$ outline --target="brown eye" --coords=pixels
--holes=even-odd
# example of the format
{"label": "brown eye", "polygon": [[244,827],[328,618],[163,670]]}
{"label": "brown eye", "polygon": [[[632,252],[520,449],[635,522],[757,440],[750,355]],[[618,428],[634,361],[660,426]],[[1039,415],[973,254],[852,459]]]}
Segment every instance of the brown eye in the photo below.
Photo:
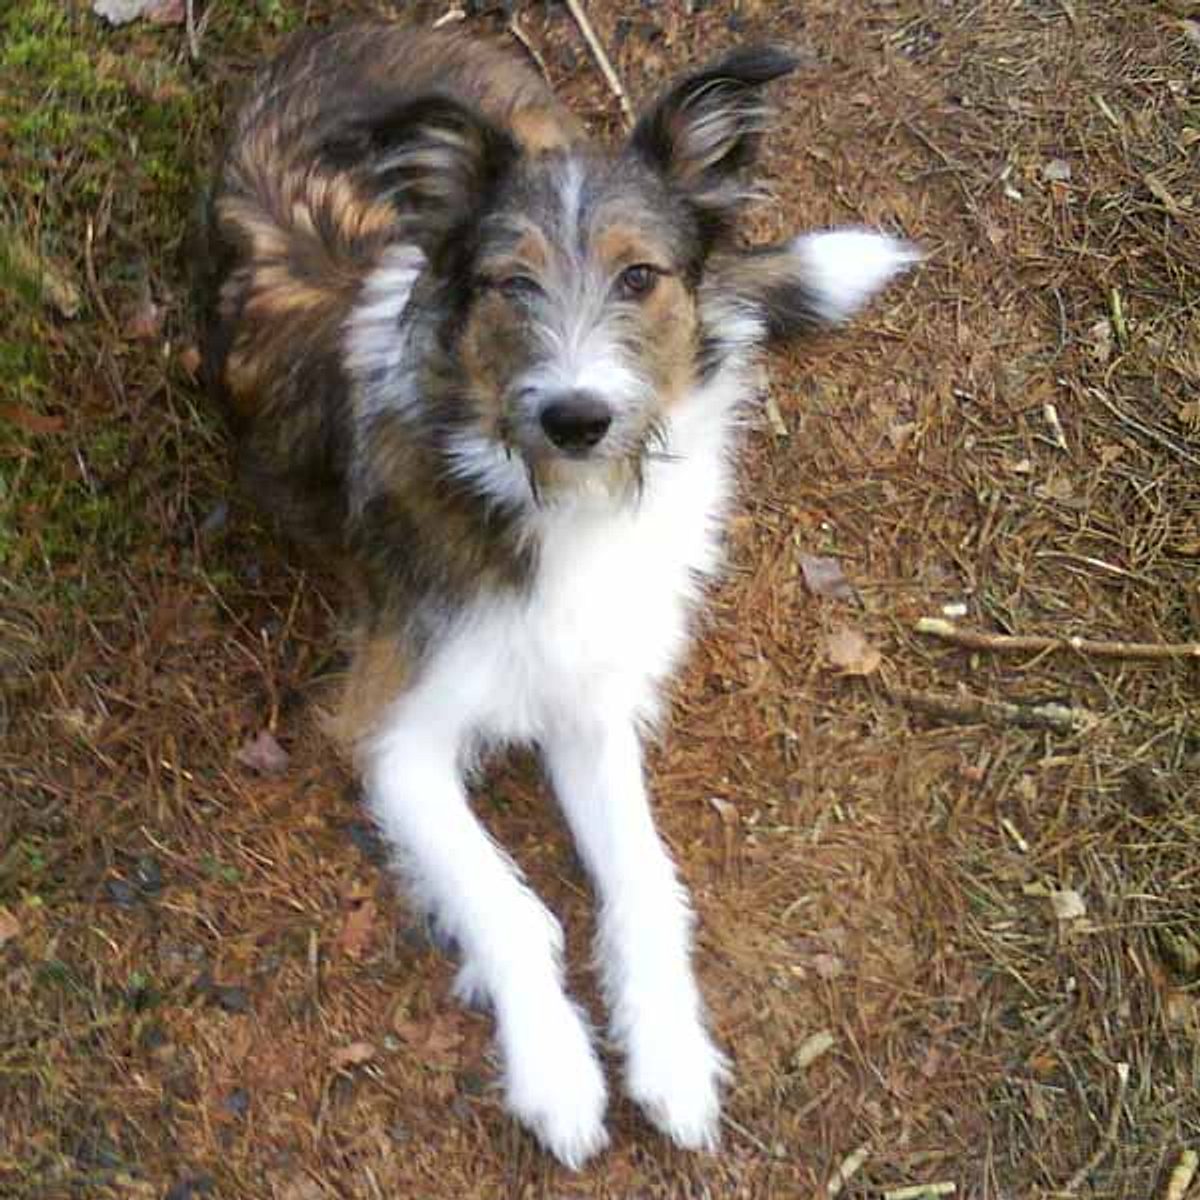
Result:
{"label": "brown eye", "polygon": [[633,299],[641,299],[649,295],[657,284],[660,272],[653,265],[641,263],[628,266],[620,275],[618,281],[618,290],[623,297]]}

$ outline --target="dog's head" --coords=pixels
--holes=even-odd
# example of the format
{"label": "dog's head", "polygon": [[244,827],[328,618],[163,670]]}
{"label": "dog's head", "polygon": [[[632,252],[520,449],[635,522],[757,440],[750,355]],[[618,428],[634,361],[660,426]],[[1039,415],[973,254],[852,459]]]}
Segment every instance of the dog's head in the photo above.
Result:
{"label": "dog's head", "polygon": [[453,99],[435,96],[405,106],[375,132],[375,178],[409,214],[430,264],[430,292],[443,316],[440,337],[454,392],[446,445],[460,473],[501,500],[544,499],[565,491],[637,480],[646,457],[670,448],[671,412],[721,371],[745,364],[748,352],[818,323],[844,320],[915,255],[892,238],[855,230],[809,235],[777,246],[741,252],[731,239],[738,212],[754,192],[751,172],[768,115],[762,88],[793,69],[795,60],[781,49],[742,49],[674,84],[644,115],[625,144],[608,155],[584,146],[527,154],[507,132]]}

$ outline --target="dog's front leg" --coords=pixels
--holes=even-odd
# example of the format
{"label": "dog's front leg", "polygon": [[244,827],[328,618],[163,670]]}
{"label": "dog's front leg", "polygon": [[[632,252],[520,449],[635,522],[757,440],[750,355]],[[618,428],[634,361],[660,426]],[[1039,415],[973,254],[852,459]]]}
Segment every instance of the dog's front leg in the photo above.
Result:
{"label": "dog's front leg", "polygon": [[584,1022],[562,988],[561,928],[483,829],[468,806],[459,767],[459,741],[445,729],[445,708],[424,702],[419,694],[402,702],[368,752],[364,775],[369,801],[398,858],[415,898],[459,946],[463,961],[456,989],[461,998],[488,1001],[493,1009],[504,1066],[507,1105],[564,1164],[575,1168],[608,1142],[602,1119],[606,1101],[605,1083]]}
{"label": "dog's front leg", "polygon": [[564,724],[545,740],[544,752],[558,798],[600,899],[597,951],[614,1036],[625,1052],[627,1090],[662,1131],[683,1147],[714,1149],[719,1139],[720,1085],[727,1073],[726,1061],[706,1031],[703,1005],[691,966],[692,911],[669,855],[654,825],[644,782],[639,737],[632,718],[597,714],[594,719]]}

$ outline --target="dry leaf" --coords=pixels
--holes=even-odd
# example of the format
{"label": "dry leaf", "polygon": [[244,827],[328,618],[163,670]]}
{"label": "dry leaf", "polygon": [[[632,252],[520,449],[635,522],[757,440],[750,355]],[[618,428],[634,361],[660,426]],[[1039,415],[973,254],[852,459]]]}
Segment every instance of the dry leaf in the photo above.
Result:
{"label": "dry leaf", "polygon": [[275,775],[283,773],[289,767],[290,755],[282,748],[269,730],[263,729],[254,738],[244,743],[235,756],[238,763],[263,775]]}
{"label": "dry leaf", "polygon": [[356,904],[347,911],[335,942],[339,950],[348,957],[356,960],[361,957],[371,939],[378,910],[375,902],[370,899],[365,899]]}
{"label": "dry leaf", "polygon": [[34,434],[60,433],[65,426],[64,418],[40,413],[19,404],[11,403],[0,405],[0,422],[5,422]]}
{"label": "dry leaf", "polygon": [[822,1030],[807,1038],[801,1045],[795,1056],[794,1065],[797,1070],[805,1069],[835,1046],[835,1040],[832,1034],[827,1030]]}
{"label": "dry leaf", "polygon": [[810,960],[812,968],[819,978],[829,981],[836,978],[844,972],[844,964],[838,956],[827,953],[819,953],[812,956]]}
{"label": "dry leaf", "polygon": [[1112,354],[1114,342],[1114,335],[1112,325],[1108,318],[1102,318],[1090,327],[1087,334],[1087,345],[1088,351],[1095,360],[1102,365],[1108,362]]}
{"label": "dry leaf", "polygon": [[464,1039],[459,1023],[460,1017],[456,1014],[441,1014],[424,1023],[398,1018],[393,1023],[393,1028],[398,1037],[420,1052],[423,1058],[434,1061],[440,1060],[444,1062],[453,1056],[452,1052],[460,1046]]}
{"label": "dry leaf", "polygon": [[297,1174],[285,1183],[280,1194],[280,1200],[327,1200],[327,1194],[323,1188],[307,1175]]}
{"label": "dry leaf", "polygon": [[1048,897],[1056,919],[1060,921],[1067,921],[1079,919],[1086,915],[1086,905],[1079,892],[1072,890],[1050,891]]}
{"label": "dry leaf", "polygon": [[1194,400],[1180,404],[1177,410],[1178,420],[1191,432],[1200,429],[1200,401]]}
{"label": "dry leaf", "polygon": [[15,916],[6,908],[0,906],[0,947],[15,938],[20,931],[20,925]]}
{"label": "dry leaf", "polygon": [[830,598],[845,600],[853,597],[853,590],[844,575],[839,560],[831,557],[800,554],[799,561],[806,586],[814,595]]}
{"label": "dry leaf", "polygon": [[1071,480],[1064,474],[1055,473],[1050,475],[1046,482],[1035,489],[1037,495],[1044,499],[1062,502],[1066,502],[1074,499],[1074,489]]}
{"label": "dry leaf", "polygon": [[337,1049],[332,1053],[330,1061],[334,1069],[341,1070],[368,1062],[373,1058],[376,1052],[373,1045],[364,1041],[350,1043]]}
{"label": "dry leaf", "polygon": [[192,380],[197,380],[201,365],[201,354],[195,345],[188,345],[179,352],[177,360],[180,367]]}
{"label": "dry leaf", "polygon": [[846,674],[864,677],[875,672],[881,664],[881,655],[878,649],[869,643],[865,636],[857,630],[849,627],[840,626],[825,635],[823,648],[827,658],[832,665]]}
{"label": "dry leaf", "polygon": [[152,340],[158,337],[162,329],[165,314],[163,308],[159,305],[147,294],[125,323],[123,330],[124,336],[130,340]]}

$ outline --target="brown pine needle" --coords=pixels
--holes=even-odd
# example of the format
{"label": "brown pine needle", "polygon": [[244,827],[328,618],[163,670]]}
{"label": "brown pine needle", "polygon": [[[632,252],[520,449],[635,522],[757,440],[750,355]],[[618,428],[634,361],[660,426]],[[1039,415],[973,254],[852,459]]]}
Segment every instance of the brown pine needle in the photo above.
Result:
{"label": "brown pine needle", "polygon": [[1087,1179],[1109,1153],[1117,1140],[1122,1109],[1130,1074],[1130,1067],[1128,1063],[1123,1062],[1116,1064],[1118,1079],[1117,1092],[1112,1105],[1107,1126],[1100,1144],[1089,1158],[1073,1175],[1063,1190],[1066,1194],[1074,1193]]}

